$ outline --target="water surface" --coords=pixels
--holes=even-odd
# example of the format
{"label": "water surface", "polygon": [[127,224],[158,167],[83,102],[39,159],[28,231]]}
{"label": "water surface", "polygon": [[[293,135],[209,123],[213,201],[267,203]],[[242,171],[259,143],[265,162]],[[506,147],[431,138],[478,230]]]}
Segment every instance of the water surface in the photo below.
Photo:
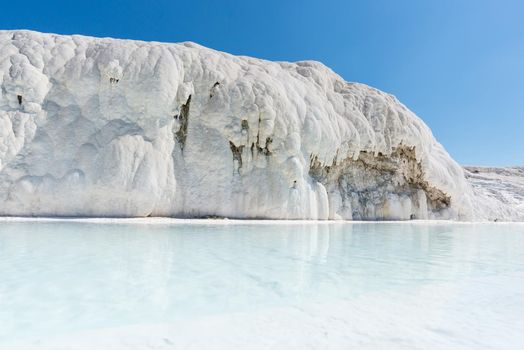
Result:
{"label": "water surface", "polygon": [[[524,224],[381,223],[203,224],[108,224],[84,222],[57,221],[53,222],[0,222],[0,343],[40,340],[92,331],[161,324],[188,325],[217,319],[219,324],[236,324],[220,332],[220,340],[229,348],[241,328],[247,348],[263,344],[254,337],[266,338],[273,332],[277,348],[312,347],[343,348],[353,344],[367,349],[384,346],[403,348],[522,348],[524,342]],[[180,341],[181,346],[199,348],[190,338],[211,335],[214,331],[197,327],[181,334],[176,332],[162,344],[166,349]],[[296,333],[296,342],[286,344],[290,337],[283,334],[280,344],[278,338],[280,328]]]}

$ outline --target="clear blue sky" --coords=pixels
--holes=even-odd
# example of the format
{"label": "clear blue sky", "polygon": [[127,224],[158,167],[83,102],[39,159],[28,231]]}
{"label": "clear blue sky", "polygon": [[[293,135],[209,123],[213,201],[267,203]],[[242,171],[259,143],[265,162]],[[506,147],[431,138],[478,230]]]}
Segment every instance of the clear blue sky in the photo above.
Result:
{"label": "clear blue sky", "polygon": [[0,28],[5,29],[26,29],[65,34],[78,34],[170,42],[191,41],[220,50],[274,60],[319,60],[348,80],[366,83],[394,94],[425,121],[455,159],[464,164],[499,165],[524,165],[524,0],[348,0],[298,1],[274,0],[254,1],[168,0],[152,1],[140,0],[104,1],[96,0],[66,1],[26,0],[4,2],[0,16]]}

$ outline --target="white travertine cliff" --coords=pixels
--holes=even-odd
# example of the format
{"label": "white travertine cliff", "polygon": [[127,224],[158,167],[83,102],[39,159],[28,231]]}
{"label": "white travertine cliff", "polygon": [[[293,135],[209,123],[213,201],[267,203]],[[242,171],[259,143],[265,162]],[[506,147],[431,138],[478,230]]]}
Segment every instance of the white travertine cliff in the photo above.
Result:
{"label": "white travertine cliff", "polygon": [[[466,178],[463,170],[435,139],[427,126],[394,97],[365,85],[348,82],[318,62],[271,62],[248,57],[238,57],[190,43],[172,44],[44,34],[27,31],[0,31],[0,215],[85,216],[145,216],[266,218],[283,219],[401,219],[517,220],[524,209],[495,199],[491,206],[476,208],[475,201],[479,198]],[[491,211],[493,206],[509,206],[517,209]]]}

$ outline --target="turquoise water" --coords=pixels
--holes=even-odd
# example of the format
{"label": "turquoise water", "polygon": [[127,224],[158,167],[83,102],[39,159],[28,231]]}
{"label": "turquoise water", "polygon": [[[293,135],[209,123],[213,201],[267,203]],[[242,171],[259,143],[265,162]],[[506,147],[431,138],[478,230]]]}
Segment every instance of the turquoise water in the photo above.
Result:
{"label": "turquoise water", "polygon": [[[194,320],[212,315],[259,312],[286,307],[305,307],[324,303],[347,302],[356,305],[367,296],[386,296],[395,293],[414,298],[403,302],[410,305],[424,305],[426,301],[416,300],[418,291],[436,286],[460,286],[459,292],[439,298],[439,302],[460,298],[462,307],[471,313],[464,322],[490,315],[496,311],[497,317],[482,331],[491,330],[496,338],[507,327],[518,339],[518,327],[524,324],[524,224],[383,223],[255,224],[112,224],[58,221],[54,222],[0,222],[0,342],[51,336],[93,329]],[[432,301],[428,300],[426,305],[430,310]],[[396,315],[396,320],[409,315]]]}

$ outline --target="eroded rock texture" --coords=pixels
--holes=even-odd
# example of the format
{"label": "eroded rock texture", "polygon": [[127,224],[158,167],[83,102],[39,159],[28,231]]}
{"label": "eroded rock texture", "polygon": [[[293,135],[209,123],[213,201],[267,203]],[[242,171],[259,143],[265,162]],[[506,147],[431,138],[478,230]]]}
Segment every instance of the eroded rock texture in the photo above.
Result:
{"label": "eroded rock texture", "polygon": [[314,158],[311,163],[310,175],[325,186],[327,190],[330,204],[330,218],[337,218],[337,214],[347,218],[359,220],[390,219],[427,219],[430,213],[439,213],[448,209],[451,204],[451,198],[444,192],[430,185],[425,179],[421,163],[417,161],[414,149],[400,145],[388,156],[361,151],[356,159],[348,158],[341,161],[335,161],[331,166],[323,166]]}

